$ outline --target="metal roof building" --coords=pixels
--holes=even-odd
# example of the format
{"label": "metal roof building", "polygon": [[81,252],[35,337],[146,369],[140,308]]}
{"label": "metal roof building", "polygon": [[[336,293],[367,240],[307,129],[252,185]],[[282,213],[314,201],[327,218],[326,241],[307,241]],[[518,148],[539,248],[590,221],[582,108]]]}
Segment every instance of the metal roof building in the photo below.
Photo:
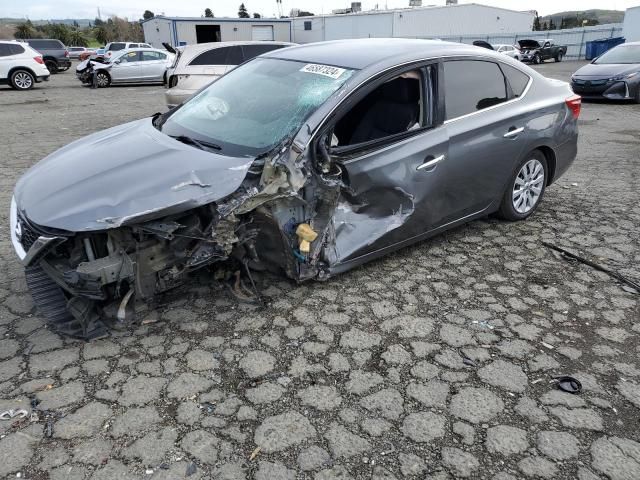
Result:
{"label": "metal roof building", "polygon": [[166,42],[173,46],[220,41],[272,40],[289,42],[291,38],[291,19],[257,19],[190,17],[173,17],[157,16],[143,22],[142,25],[146,42],[157,48],[162,48],[162,44]]}
{"label": "metal roof building", "polygon": [[388,10],[378,10],[345,14],[292,18],[292,42],[305,43],[328,40],[377,37],[386,38],[394,37],[411,38],[436,38],[443,36],[475,34],[479,36],[493,34],[531,31],[534,19],[534,13],[511,10],[477,4],[462,4],[457,5],[422,7]]}

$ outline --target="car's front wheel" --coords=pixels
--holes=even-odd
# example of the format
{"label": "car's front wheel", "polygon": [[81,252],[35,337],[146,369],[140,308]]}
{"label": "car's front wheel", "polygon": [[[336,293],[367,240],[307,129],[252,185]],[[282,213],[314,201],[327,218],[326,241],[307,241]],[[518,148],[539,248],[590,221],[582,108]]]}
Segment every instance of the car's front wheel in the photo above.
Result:
{"label": "car's front wheel", "polygon": [[548,172],[548,167],[545,155],[540,150],[535,150],[526,156],[519,164],[504,194],[499,211],[499,215],[506,220],[513,221],[523,220],[530,216],[537,208],[544,194],[547,182]]}
{"label": "car's front wheel", "polygon": [[539,54],[535,54],[533,58],[533,63],[537,65],[541,63],[542,61],[542,59],[540,55]]}
{"label": "car's front wheel", "polygon": [[640,104],[640,84],[637,89],[636,95],[635,98],[635,102],[636,104]]}
{"label": "car's front wheel", "polygon": [[35,82],[35,78],[29,71],[25,70],[17,70],[12,73],[10,80],[11,85],[14,89],[19,90],[28,90],[32,88]]}
{"label": "car's front wheel", "polygon": [[96,75],[96,79],[97,87],[100,88],[105,88],[110,86],[111,80],[110,76],[105,72],[98,72]]}

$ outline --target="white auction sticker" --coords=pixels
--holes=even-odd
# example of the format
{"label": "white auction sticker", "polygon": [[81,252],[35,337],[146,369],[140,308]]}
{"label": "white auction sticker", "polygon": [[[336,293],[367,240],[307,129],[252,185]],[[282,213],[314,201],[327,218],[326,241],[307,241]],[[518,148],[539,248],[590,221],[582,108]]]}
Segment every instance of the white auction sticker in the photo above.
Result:
{"label": "white auction sticker", "polygon": [[300,71],[308,73],[312,73],[321,75],[329,77],[335,79],[339,78],[345,71],[345,69],[326,65],[316,64],[306,64]]}

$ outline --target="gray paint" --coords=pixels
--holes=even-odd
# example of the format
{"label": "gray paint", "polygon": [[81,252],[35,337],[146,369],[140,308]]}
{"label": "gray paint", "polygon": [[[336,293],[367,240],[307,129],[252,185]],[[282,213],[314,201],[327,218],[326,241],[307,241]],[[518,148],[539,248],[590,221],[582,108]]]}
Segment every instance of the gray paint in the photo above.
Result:
{"label": "gray paint", "polygon": [[[333,112],[348,105],[380,75],[390,75],[398,69],[442,58],[464,58],[487,59],[511,65],[527,73],[533,79],[523,97],[442,124],[370,153],[344,162],[353,192],[351,196],[342,195],[330,221],[326,254],[331,273],[340,272],[384,253],[435,234],[449,227],[496,210],[501,196],[517,164],[526,152],[541,146],[551,149],[556,164],[554,180],[566,170],[576,155],[577,125],[563,101],[572,94],[567,83],[546,79],[531,69],[507,57],[485,49],[455,44],[417,40],[384,39],[342,41],[288,48],[265,55],[276,58],[335,65],[359,69],[334,95],[311,116],[292,142],[299,153],[297,165],[313,162],[309,146],[329,123]],[[171,139],[156,130],[148,119],[113,128],[75,142],[49,156],[30,170],[16,186],[16,202],[29,219],[40,225],[74,231],[99,230],[159,218],[227,197],[241,185],[252,158],[231,158],[200,151]],[[430,171],[415,170],[427,157],[445,155],[446,160]],[[524,132],[516,138],[502,138],[511,127],[524,127]]]}

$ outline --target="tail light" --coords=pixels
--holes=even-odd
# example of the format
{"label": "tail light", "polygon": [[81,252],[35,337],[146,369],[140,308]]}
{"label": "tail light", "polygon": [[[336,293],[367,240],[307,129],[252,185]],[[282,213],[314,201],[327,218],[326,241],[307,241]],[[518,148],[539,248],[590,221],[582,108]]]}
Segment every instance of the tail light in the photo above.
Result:
{"label": "tail light", "polygon": [[44,64],[43,59],[43,57],[41,56],[37,56],[35,57],[34,58],[34,59],[37,63],[42,64]]}
{"label": "tail light", "polygon": [[67,50],[65,50],[65,54],[64,55],[65,57],[69,57],[69,51]]}
{"label": "tail light", "polygon": [[581,110],[582,97],[578,95],[573,95],[565,100],[566,104],[571,111],[575,119],[578,119],[580,114]]}

